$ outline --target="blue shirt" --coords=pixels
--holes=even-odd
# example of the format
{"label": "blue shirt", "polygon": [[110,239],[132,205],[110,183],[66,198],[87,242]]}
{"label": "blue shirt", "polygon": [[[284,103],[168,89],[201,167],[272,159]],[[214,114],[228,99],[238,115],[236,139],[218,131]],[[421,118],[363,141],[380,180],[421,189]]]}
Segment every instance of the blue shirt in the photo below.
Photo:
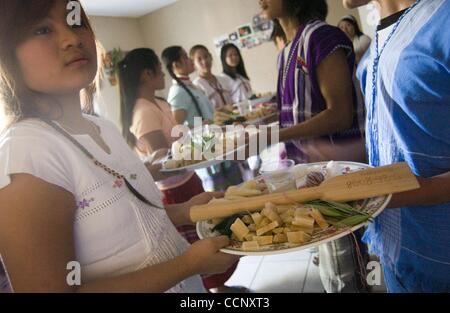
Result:
{"label": "blue shirt", "polygon": [[214,116],[214,111],[213,107],[208,98],[204,95],[202,91],[189,82],[186,82],[186,86],[193,94],[197,101],[199,110],[197,110],[197,107],[191,96],[188,93],[182,86],[175,82],[169,90],[168,101],[171,105],[172,111],[176,111],[181,109],[186,111],[187,115],[186,120],[186,124],[190,127],[194,126],[194,117],[202,117],[203,121],[208,120],[212,121]]}
{"label": "blue shirt", "polygon": [[[445,173],[450,171],[450,36],[446,30],[450,29],[450,0],[426,0],[420,2],[401,22],[397,30],[382,53],[379,66],[377,84],[375,89],[376,97],[373,104],[373,62],[376,53],[374,43],[370,52],[362,61],[358,73],[366,101],[368,117],[366,127],[367,150],[371,166],[379,166],[406,161],[416,176],[430,177]],[[440,205],[423,207],[408,207],[392,210],[387,210],[368,227],[365,237],[373,252],[380,256],[383,264],[393,270],[408,291],[450,291],[450,203]]]}

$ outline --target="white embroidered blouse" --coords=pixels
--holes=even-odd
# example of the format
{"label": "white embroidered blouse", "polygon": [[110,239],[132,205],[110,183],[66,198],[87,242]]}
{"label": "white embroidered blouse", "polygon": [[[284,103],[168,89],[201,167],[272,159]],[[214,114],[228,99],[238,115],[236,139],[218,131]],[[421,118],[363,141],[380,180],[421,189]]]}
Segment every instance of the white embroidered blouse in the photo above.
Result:
{"label": "white embroidered blouse", "polygon": [[[179,234],[164,210],[149,206],[140,201],[128,190],[123,181],[118,180],[95,165],[83,153],[64,137],[42,121],[31,119],[16,123],[0,137],[0,189],[10,184],[10,175],[18,173],[26,173],[63,188],[73,194],[76,200],[77,206],[74,224],[74,238],[77,261],[81,264],[83,283],[98,279],[116,276],[140,270],[146,267],[171,260],[184,252],[190,246]],[[126,143],[119,132],[113,124],[103,119],[86,116],[100,128],[102,138],[111,150],[111,154],[107,153],[87,135],[74,135],[75,139],[80,143],[101,162],[128,178],[129,182],[144,196],[151,202],[162,206],[161,195],[147,169]],[[199,276],[194,276],[168,290],[167,292],[205,292]]]}

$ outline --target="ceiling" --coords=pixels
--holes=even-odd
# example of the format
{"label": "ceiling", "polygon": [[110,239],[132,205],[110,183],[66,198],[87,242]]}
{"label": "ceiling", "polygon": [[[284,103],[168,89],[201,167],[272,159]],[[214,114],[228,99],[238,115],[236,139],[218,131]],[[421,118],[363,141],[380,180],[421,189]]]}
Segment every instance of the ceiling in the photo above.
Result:
{"label": "ceiling", "polygon": [[82,3],[88,14],[88,15],[99,16],[132,17],[140,17],[163,7],[179,1],[180,0],[81,0]]}

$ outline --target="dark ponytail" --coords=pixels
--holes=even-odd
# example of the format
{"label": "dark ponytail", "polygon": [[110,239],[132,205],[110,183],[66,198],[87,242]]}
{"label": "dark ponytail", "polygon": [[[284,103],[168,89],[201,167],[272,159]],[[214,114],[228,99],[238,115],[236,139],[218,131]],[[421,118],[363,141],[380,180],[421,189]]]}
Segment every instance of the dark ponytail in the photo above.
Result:
{"label": "dark ponytail", "polygon": [[142,72],[146,70],[150,70],[155,73],[159,64],[160,63],[158,57],[153,50],[145,48],[141,48],[130,51],[118,65],[119,69],[119,79],[120,95],[122,131],[123,135],[128,144],[133,148],[136,146],[136,137],[131,133],[130,128],[132,124],[134,110],[138,95]]}
{"label": "dark ponytail", "polygon": [[[243,60],[242,55],[239,49],[236,45],[230,43],[225,45],[224,45],[221,50],[221,59],[223,70],[224,73],[229,76],[234,80],[238,78],[237,77],[236,73],[240,75],[248,80],[250,80],[248,75],[246,71],[245,65]],[[231,49],[235,49],[237,52],[239,56],[240,61],[235,71],[233,68],[227,64],[226,60],[227,52]]]}
{"label": "dark ponytail", "polygon": [[197,111],[200,117],[203,117],[203,113],[197,100],[197,99],[191,91],[177,75],[173,72],[173,63],[181,60],[182,53],[183,49],[181,46],[172,46],[165,49],[162,54],[162,59],[170,76],[187,92],[193,101]]}

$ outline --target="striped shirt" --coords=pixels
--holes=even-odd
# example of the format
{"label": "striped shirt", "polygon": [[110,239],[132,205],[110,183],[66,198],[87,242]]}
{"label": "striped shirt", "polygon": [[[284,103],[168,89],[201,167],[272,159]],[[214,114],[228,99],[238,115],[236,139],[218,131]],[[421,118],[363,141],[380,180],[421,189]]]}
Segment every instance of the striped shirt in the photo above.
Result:
{"label": "striped shirt", "polygon": [[[280,124],[282,128],[287,128],[306,121],[317,115],[326,109],[327,105],[321,92],[317,78],[316,69],[324,59],[339,49],[344,49],[347,54],[348,65],[351,73],[355,73],[355,58],[352,43],[340,29],[329,25],[321,21],[312,21],[300,27],[298,32],[291,45],[287,46],[279,57],[278,103],[280,114]],[[354,113],[352,126],[348,130],[323,137],[331,142],[342,139],[361,137],[364,131],[364,118],[365,114],[363,100],[353,85]],[[296,150],[295,154],[302,154],[301,147],[304,141],[296,141],[288,143],[288,150]]]}
{"label": "striped shirt", "polygon": [[1,256],[0,259],[0,294],[3,293],[9,293],[11,292],[10,285],[8,279],[8,278],[5,272],[1,261]]}
{"label": "striped shirt", "polygon": [[[402,19],[397,29],[385,47],[381,55],[377,76],[376,87],[373,91],[373,66],[376,53],[376,46],[372,45],[370,53],[366,55],[358,69],[358,75],[361,81],[366,99],[368,116],[367,123],[367,148],[370,165],[379,166],[406,161],[416,176],[433,177],[450,171],[450,43],[448,33],[442,31],[450,28],[450,0],[423,0]],[[410,292],[435,292],[450,291],[450,203],[432,206],[408,207],[395,210],[386,210],[369,227],[365,237],[373,252],[379,255],[384,266],[389,268],[400,278],[403,288]],[[380,50],[393,30],[394,24],[381,26],[378,30]]]}

